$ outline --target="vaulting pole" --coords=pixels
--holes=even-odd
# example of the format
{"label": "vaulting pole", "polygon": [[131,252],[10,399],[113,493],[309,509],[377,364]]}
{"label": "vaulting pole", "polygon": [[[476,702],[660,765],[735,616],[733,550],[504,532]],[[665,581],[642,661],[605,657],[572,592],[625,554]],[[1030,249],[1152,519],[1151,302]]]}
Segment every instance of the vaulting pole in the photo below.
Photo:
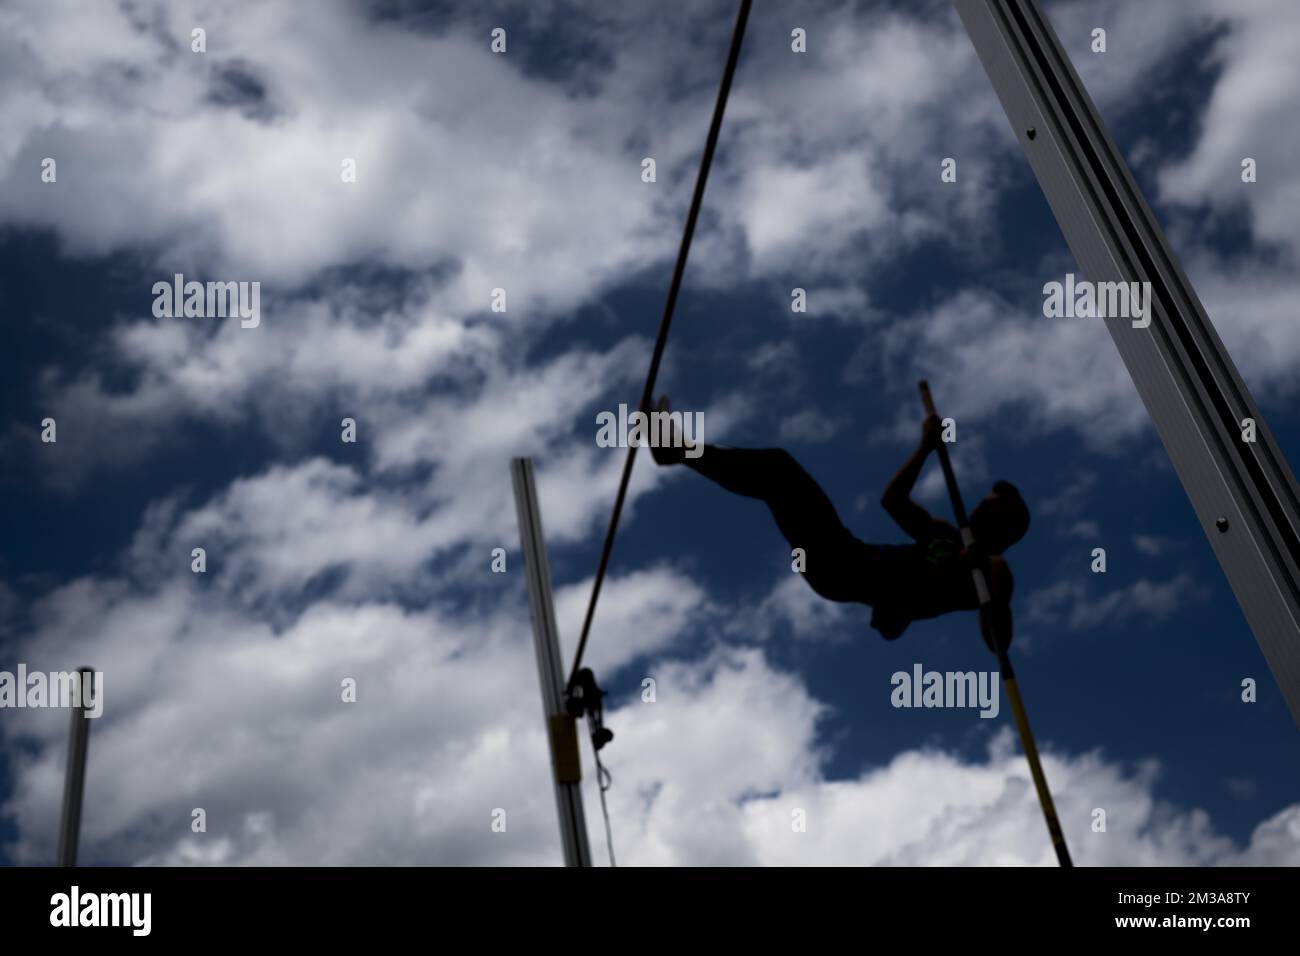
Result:
{"label": "vaulting pole", "polygon": [[[1060,865],[1068,868],[1072,863],[1047,782],[1005,644],[998,633],[991,633],[1004,685],[1049,833]],[[937,452],[964,546],[968,549],[976,544],[945,444],[939,441]],[[991,596],[983,570],[979,565],[973,563],[971,571],[982,614],[988,622],[991,632],[996,626],[996,617],[990,613]],[[927,382],[920,381],[917,386],[927,415],[937,415]]]}
{"label": "vaulting pole", "polygon": [[83,667],[78,670],[80,685],[80,706],[72,709],[68,752],[58,848],[57,865],[63,867],[72,867],[76,866],[86,766],[90,718],[85,715],[91,704],[91,694],[94,687],[93,670]]}
{"label": "vaulting pole", "polygon": [[565,865],[576,867],[592,866],[580,787],[581,769],[575,718],[566,712],[564,671],[552,599],[551,583],[545,551],[542,524],[530,458],[512,459],[511,469],[522,551],[524,556],[535,645],[551,758]]}

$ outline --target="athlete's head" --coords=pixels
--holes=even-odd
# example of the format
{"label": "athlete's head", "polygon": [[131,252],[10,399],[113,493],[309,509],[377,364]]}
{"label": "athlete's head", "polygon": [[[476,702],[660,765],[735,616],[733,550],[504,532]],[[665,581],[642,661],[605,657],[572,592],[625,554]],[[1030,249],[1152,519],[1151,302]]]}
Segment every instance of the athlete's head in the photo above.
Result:
{"label": "athlete's head", "polygon": [[989,554],[1000,554],[1023,537],[1029,526],[1030,518],[1028,509],[1015,486],[1005,481],[999,481],[994,484],[991,492],[974,507],[969,516],[971,530],[979,547]]}

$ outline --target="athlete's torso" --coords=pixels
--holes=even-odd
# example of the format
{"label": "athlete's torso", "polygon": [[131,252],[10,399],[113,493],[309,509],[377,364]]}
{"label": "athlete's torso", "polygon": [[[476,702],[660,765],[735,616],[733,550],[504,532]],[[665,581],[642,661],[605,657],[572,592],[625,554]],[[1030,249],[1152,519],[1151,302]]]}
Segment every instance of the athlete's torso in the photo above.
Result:
{"label": "athlete's torso", "polygon": [[878,598],[873,608],[872,625],[888,639],[897,638],[911,621],[932,618],[957,610],[976,610],[979,605],[969,566],[961,555],[961,545],[958,539],[940,535],[922,543],[906,545],[879,545],[880,561],[876,572],[879,576]]}

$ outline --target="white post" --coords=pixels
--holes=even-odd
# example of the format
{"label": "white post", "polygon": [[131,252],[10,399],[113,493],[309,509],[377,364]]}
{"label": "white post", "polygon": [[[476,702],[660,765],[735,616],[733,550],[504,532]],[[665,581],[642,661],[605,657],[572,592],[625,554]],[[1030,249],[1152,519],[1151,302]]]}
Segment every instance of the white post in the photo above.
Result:
{"label": "white post", "polygon": [[524,557],[540,682],[550,748],[565,866],[590,867],[591,861],[580,787],[581,772],[576,722],[565,710],[565,679],[554,609],[539,506],[536,493],[531,458],[512,459],[511,468],[522,550]]}

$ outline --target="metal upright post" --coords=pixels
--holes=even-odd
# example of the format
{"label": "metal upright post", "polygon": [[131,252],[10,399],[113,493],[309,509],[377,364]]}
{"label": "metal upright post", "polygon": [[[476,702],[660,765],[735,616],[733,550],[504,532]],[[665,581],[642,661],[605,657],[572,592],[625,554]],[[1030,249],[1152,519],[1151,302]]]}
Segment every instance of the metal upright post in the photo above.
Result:
{"label": "metal upright post", "polygon": [[527,581],[538,668],[548,735],[565,866],[591,867],[590,852],[580,787],[581,771],[576,722],[566,709],[564,671],[552,599],[551,584],[545,551],[542,524],[535,486],[531,459],[515,458],[510,465]]}
{"label": "metal upright post", "polygon": [[[62,867],[72,867],[76,865],[84,787],[90,718],[85,715],[91,698],[88,689],[94,687],[93,672],[90,668],[84,667],[78,670],[80,689],[80,706],[72,709],[58,850],[58,865]],[[95,690],[102,693],[102,687]]]}
{"label": "metal upright post", "polygon": [[[1055,34],[1036,0],[954,0],[955,5],[1059,226],[1083,273],[1093,282],[1150,283],[1149,327],[1135,326],[1126,318],[1104,320],[1294,719],[1300,724],[1300,495],[1293,474]],[[1246,419],[1254,422],[1254,441],[1244,440]]]}

